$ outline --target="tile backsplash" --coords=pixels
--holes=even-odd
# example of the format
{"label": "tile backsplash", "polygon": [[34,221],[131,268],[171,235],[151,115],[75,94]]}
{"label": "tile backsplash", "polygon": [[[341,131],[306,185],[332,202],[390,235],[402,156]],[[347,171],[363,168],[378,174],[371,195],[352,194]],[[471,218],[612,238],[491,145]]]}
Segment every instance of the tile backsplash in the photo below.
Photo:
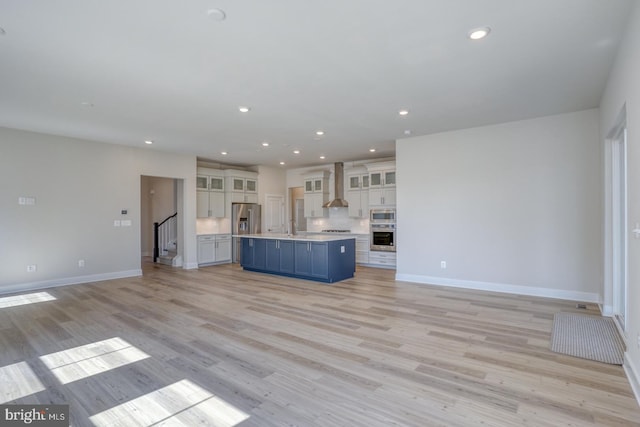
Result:
{"label": "tile backsplash", "polygon": [[328,208],[329,213],[329,217],[323,218],[307,218],[307,232],[319,232],[326,229],[332,229],[349,230],[353,233],[360,234],[365,234],[369,233],[369,220],[361,218],[352,218],[348,216],[348,209],[344,208]]}
{"label": "tile backsplash", "polygon": [[198,235],[206,234],[210,234],[231,233],[231,220],[228,218],[198,218],[196,224],[196,230]]}

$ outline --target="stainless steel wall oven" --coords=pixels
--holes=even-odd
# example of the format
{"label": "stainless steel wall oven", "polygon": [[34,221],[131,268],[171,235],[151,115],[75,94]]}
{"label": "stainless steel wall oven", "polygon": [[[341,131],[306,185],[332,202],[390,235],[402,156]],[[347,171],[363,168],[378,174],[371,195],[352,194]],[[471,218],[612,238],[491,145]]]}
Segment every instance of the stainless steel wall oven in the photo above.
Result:
{"label": "stainless steel wall oven", "polygon": [[370,249],[373,251],[389,251],[396,252],[396,240],[395,236],[396,228],[396,224],[390,223],[370,223]]}

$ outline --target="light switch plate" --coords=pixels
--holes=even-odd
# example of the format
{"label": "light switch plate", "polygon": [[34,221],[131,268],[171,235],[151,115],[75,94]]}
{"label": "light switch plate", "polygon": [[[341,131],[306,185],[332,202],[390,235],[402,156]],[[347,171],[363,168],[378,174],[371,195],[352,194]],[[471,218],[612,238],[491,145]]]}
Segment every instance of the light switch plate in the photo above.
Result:
{"label": "light switch plate", "polygon": [[113,226],[116,227],[120,227],[121,225],[121,221],[119,220],[114,220]]}

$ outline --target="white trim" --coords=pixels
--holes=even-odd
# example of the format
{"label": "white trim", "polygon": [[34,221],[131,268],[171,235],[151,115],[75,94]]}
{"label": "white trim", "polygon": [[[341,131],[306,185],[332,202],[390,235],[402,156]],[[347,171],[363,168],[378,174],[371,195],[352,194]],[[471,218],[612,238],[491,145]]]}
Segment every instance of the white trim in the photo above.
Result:
{"label": "white trim", "polygon": [[600,309],[602,316],[607,317],[613,317],[613,307],[610,305],[606,304],[602,304],[600,307]]}
{"label": "white trim", "polygon": [[629,355],[629,352],[625,352],[624,358],[624,362],[623,367],[630,384],[633,392],[639,405],[640,405],[640,378],[638,375],[638,369],[634,367],[632,360]]}
{"label": "white trim", "polygon": [[545,288],[507,284],[462,280],[438,277],[407,274],[396,274],[396,280],[440,286],[456,287],[461,288],[495,292],[560,299],[594,303],[600,303],[600,294],[593,293]]}
{"label": "white trim", "polygon": [[192,263],[184,263],[183,265],[183,269],[189,270],[192,269],[198,269],[198,263],[196,262]]}
{"label": "white trim", "polygon": [[38,282],[31,282],[5,286],[0,287],[0,294],[4,294],[49,288],[61,286],[80,284],[94,282],[117,279],[142,276],[142,269],[136,269],[135,270],[131,270],[108,273],[95,274],[91,275],[79,276],[64,278],[47,280]]}

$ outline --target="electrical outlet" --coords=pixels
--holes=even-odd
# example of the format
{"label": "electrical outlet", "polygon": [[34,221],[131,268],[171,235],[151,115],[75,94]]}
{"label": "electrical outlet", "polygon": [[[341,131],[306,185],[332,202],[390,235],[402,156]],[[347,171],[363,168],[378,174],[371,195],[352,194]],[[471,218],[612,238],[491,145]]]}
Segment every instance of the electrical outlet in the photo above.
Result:
{"label": "electrical outlet", "polygon": [[447,268],[446,263],[446,261],[441,261],[440,265],[441,269],[445,269]]}
{"label": "electrical outlet", "polygon": [[37,265],[33,264],[35,265],[27,265],[26,270],[28,272],[33,272],[37,271]]}
{"label": "electrical outlet", "polygon": [[85,261],[84,259],[80,259],[79,261],[78,259],[78,267],[80,268],[84,268],[85,266]]}

